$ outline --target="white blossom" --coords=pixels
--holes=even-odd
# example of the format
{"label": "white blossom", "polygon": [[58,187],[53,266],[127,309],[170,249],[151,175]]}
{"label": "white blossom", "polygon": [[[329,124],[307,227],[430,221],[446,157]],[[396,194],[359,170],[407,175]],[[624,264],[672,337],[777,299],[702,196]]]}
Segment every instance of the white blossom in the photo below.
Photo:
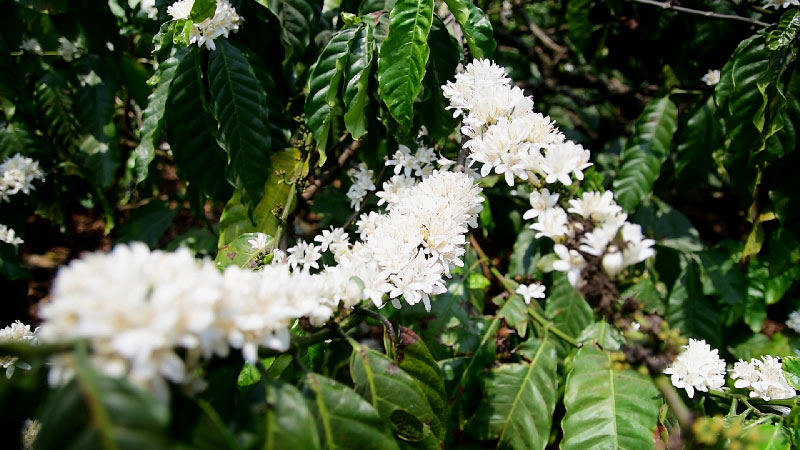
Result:
{"label": "white blossom", "polygon": [[786,325],[796,332],[800,334],[800,311],[794,311],[789,314],[788,320],[786,321]]}
{"label": "white blossom", "polygon": [[362,162],[357,169],[352,169],[348,172],[352,180],[352,184],[346,195],[350,199],[352,208],[358,210],[361,206],[361,204],[369,191],[375,190],[376,188],[372,180],[373,176],[373,171],[369,169]]}
{"label": "white blossom", "polygon": [[689,344],[684,346],[684,350],[676,359],[671,366],[663,372],[671,376],[672,384],[677,388],[686,390],[688,397],[693,398],[695,390],[706,392],[710,389],[719,390],[725,385],[724,377],[726,369],[725,362],[719,357],[717,349],[713,349],[703,340],[690,339]]}
{"label": "white blossom", "polygon": [[252,249],[257,251],[262,252],[266,251],[267,246],[271,243],[271,237],[263,233],[257,233],[257,234],[255,239],[249,239],[248,242],[251,246]]}
{"label": "white blossom", "polygon": [[750,388],[750,397],[758,397],[766,401],[773,399],[786,399],[794,397],[796,394],[795,390],[789,385],[783,373],[781,359],[766,355],[759,359],[752,359],[749,363],[741,360],[734,364],[734,368],[731,372],[731,378],[736,380],[734,384],[735,388]]}
{"label": "white blossom", "polygon": [[582,269],[586,266],[585,258],[577,251],[568,249],[564,244],[556,244],[554,247],[554,252],[559,259],[553,262],[552,267],[554,270],[566,273],[569,281],[571,285],[576,287],[580,285],[580,277]]}
{"label": "white blossom", "polygon": [[[230,32],[237,32],[242,21],[242,19],[228,0],[217,0],[215,12],[213,16],[205,19],[201,22],[192,24],[190,32],[190,44],[196,44],[201,47],[203,46],[212,51],[216,49],[215,40],[220,37],[228,38]],[[190,14],[195,0],[181,0],[168,7],[167,12],[174,20],[188,19]]]}
{"label": "white blossom", "polygon": [[171,16],[173,20],[188,19],[190,15],[192,8],[194,4],[194,0],[180,0],[167,7],[167,13]]}
{"label": "white blossom", "polygon": [[17,153],[13,156],[6,159],[0,166],[0,199],[7,202],[10,201],[10,196],[21,192],[26,195],[35,189],[33,182],[37,180],[41,181],[45,179],[45,174],[41,170],[38,163],[32,159],[21,155]]}
{"label": "white blossom", "polygon": [[69,62],[76,58],[79,53],[79,49],[77,43],[73,43],[73,42],[64,37],[59,37],[58,41],[59,43],[58,53],[65,61]]}
{"label": "white blossom", "polygon": [[[710,70],[702,77],[702,81],[709,86],[714,86],[718,84],[720,80],[720,70]],[[796,1],[800,1],[800,0],[793,0]]]}
{"label": "white blossom", "polygon": [[568,212],[579,215],[585,218],[590,219],[595,223],[603,223],[609,218],[614,217],[622,212],[622,208],[615,203],[613,197],[613,192],[606,191],[602,193],[596,192],[584,192],[581,198],[569,200],[570,208],[568,208]]}
{"label": "white blossom", "polygon": [[776,9],[787,8],[791,6],[800,6],[800,0],[764,0],[764,7],[767,8],[772,7]]}
{"label": "white blossom", "polygon": [[34,38],[23,40],[19,47],[23,51],[30,54],[38,55],[42,55],[43,51],[41,46],[38,40]]}
{"label": "white blossom", "polygon": [[298,267],[307,270],[320,268],[317,262],[321,257],[320,249],[312,243],[307,243],[303,241],[298,241],[295,246],[288,249],[288,256],[287,261],[293,270]]}
{"label": "white blossom", "polygon": [[531,209],[525,212],[523,216],[524,221],[536,218],[543,212],[554,207],[557,203],[559,198],[559,194],[551,194],[547,188],[545,188],[540,191],[533,191],[530,195],[530,201]]}
{"label": "white blossom", "polygon": [[23,424],[23,427],[21,431],[21,442],[23,450],[33,450],[34,448],[35,441],[41,428],[41,424],[38,420],[34,419],[26,419]]}
{"label": "white blossom", "polygon": [[320,243],[320,251],[323,252],[329,249],[334,254],[339,253],[349,247],[349,235],[345,232],[343,228],[332,228],[329,230],[323,230],[321,235],[317,235],[314,239],[315,241]]}
{"label": "white blossom", "polygon": [[536,298],[545,298],[545,287],[538,283],[532,283],[527,285],[523,284],[519,285],[515,292],[523,297],[526,304],[530,303],[531,299]]}
{"label": "white blossom", "polygon": [[12,245],[17,246],[25,242],[21,238],[17,237],[15,231],[7,226],[0,223],[0,241],[2,241]]}
{"label": "white blossom", "polygon": [[554,207],[541,212],[538,216],[538,222],[530,225],[530,228],[538,232],[534,235],[537,239],[545,236],[553,239],[557,239],[566,236],[569,231],[567,226],[568,220],[566,212],[561,207]]}
{"label": "white blossom", "polygon": [[[0,330],[0,344],[19,343],[26,343],[35,345],[38,341],[38,328],[31,330],[30,325],[24,324],[18,320],[13,323]],[[17,367],[24,370],[29,370],[31,366],[17,357],[8,355],[0,355],[0,367],[5,369],[7,378],[11,378]]]}

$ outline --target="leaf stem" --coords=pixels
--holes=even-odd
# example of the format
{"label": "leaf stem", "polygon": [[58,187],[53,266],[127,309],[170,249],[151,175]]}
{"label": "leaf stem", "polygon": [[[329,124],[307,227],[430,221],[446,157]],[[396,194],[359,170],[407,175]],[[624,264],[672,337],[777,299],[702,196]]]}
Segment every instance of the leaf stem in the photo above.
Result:
{"label": "leaf stem", "polygon": [[730,399],[736,399],[748,406],[752,404],[761,405],[768,405],[787,406],[792,407],[798,405],[798,398],[796,397],[785,399],[773,399],[768,401],[760,398],[750,398],[744,395],[731,393],[717,390],[709,390],[708,394],[712,396]]}
{"label": "leaf stem", "polygon": [[382,323],[388,334],[390,340],[393,346],[397,344],[397,340],[395,332],[392,324],[387,318],[380,314],[374,311],[367,309],[359,309],[356,314],[361,314],[379,321]]}
{"label": "leaf stem", "polygon": [[681,427],[686,430],[690,430],[693,422],[694,422],[694,418],[691,412],[683,402],[680,396],[672,384],[670,380],[663,375],[659,375],[653,378],[657,387],[661,392],[669,407],[678,421]]}

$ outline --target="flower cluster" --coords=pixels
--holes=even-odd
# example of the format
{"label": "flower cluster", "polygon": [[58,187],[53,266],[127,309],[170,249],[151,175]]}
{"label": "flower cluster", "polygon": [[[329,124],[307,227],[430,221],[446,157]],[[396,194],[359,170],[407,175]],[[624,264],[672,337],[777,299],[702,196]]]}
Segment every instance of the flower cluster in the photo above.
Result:
{"label": "flower cluster", "polygon": [[7,226],[0,223],[0,241],[2,241],[15,246],[22,244],[24,242],[21,238],[17,237],[15,231]]}
{"label": "flower cluster", "polygon": [[457,75],[455,82],[448,82],[443,88],[444,96],[448,98],[455,117],[462,116],[462,132],[470,139],[463,145],[471,151],[469,157],[470,165],[481,163],[481,176],[486,176],[492,171],[503,175],[508,185],[513,186],[516,178],[535,181],[541,176],[548,185],[557,182],[570,186],[573,176],[579,180],[583,180],[583,170],[592,165],[589,161],[590,152],[579,145],[567,140],[549,117],[533,111],[533,101],[517,87],[513,87],[504,69],[487,60],[476,60],[466,66],[465,72]]}
{"label": "flower cluster", "polygon": [[[685,351],[680,354],[669,368],[663,372],[671,375],[672,384],[676,387],[685,389],[691,399],[695,390],[706,392],[710,389],[722,389],[725,383],[724,378],[726,371],[725,361],[719,358],[717,349],[712,350],[705,341],[690,339],[689,344],[684,347]],[[752,359],[749,363],[739,359],[730,371],[730,377],[734,380],[734,387],[740,389],[749,388],[751,397],[758,397],[767,401],[774,399],[786,399],[795,397],[796,391],[790,386],[783,373],[781,359],[766,355],[760,359]]]}
{"label": "flower cluster", "polygon": [[786,325],[796,332],[800,334],[800,311],[794,311],[789,314],[788,320],[786,321]]}
{"label": "flower cluster", "polygon": [[[18,320],[10,325],[0,330],[0,343],[3,344],[25,342],[31,344],[37,344],[39,328],[31,330],[30,325],[23,324]],[[28,370],[32,367],[29,364],[20,360],[17,356],[0,355],[0,366],[6,370],[6,377],[10,378],[13,374],[16,368]]]}
{"label": "flower cluster", "polygon": [[350,200],[352,209],[359,209],[368,192],[377,189],[372,181],[373,177],[373,171],[367,168],[365,164],[361,163],[357,169],[351,169],[348,173],[352,181],[352,183],[346,195]]}
{"label": "flower cluster", "polygon": [[766,8],[772,7],[776,9],[787,8],[791,6],[800,6],[800,0],[765,0],[764,5],[765,9]]}
{"label": "flower cluster", "polygon": [[766,355],[761,360],[752,358],[750,362],[740,361],[734,364],[734,368],[731,372],[731,378],[735,380],[734,386],[737,388],[746,388],[750,389],[750,397],[759,397],[764,400],[768,401],[772,399],[786,399],[794,397],[796,394],[795,390],[790,386],[783,373],[781,359]]}
{"label": "flower cluster", "polygon": [[720,74],[721,76],[720,70],[710,70],[700,79],[709,86],[714,86],[718,84],[720,80]]}
{"label": "flower cluster", "polygon": [[30,158],[17,154],[5,160],[0,166],[0,199],[7,202],[10,201],[10,196],[20,192],[27,194],[34,189],[33,181],[38,180],[44,180],[45,176],[44,172],[40,169],[38,163]]}
{"label": "flower cluster", "polygon": [[[201,47],[205,45],[208,50],[216,50],[215,39],[221,37],[228,38],[230,32],[237,32],[242,21],[242,19],[228,0],[218,0],[216,4],[216,9],[214,15],[198,23],[194,23],[190,31],[190,44],[196,44]],[[181,0],[168,7],[167,12],[172,18],[176,20],[189,18],[195,0]]]}
{"label": "flower cluster", "polygon": [[36,439],[41,428],[41,423],[37,420],[26,419],[24,423],[21,432],[21,442],[23,450],[33,450]]}
{"label": "flower cluster", "polygon": [[77,43],[75,43],[64,37],[59,37],[58,41],[59,43],[58,53],[65,61],[69,62],[78,57],[80,53],[80,50]]}
{"label": "flower cluster", "polygon": [[19,47],[21,51],[31,54],[38,55],[42,55],[43,51],[41,46],[38,40],[34,38],[23,40]]}
{"label": "flower cluster", "polygon": [[706,392],[710,389],[718,390],[724,386],[725,382],[724,376],[726,371],[726,362],[719,357],[717,348],[713,350],[704,340],[689,339],[689,344],[683,347],[685,351],[680,354],[673,363],[664,373],[671,375],[671,380],[674,387],[685,389],[689,397],[693,398],[695,390]]}

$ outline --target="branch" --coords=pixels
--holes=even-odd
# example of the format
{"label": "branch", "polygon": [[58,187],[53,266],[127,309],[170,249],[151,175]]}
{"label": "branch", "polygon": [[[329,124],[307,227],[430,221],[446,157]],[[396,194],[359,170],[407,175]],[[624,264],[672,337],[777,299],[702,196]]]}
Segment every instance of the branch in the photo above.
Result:
{"label": "branch", "polygon": [[659,7],[663,9],[670,9],[675,11],[717,19],[738,21],[760,26],[765,27],[769,26],[770,24],[754,19],[736,15],[718,13],[711,11],[706,11],[698,10],[676,5],[669,2],[664,2],[653,0],[630,0],[635,2]]}
{"label": "branch", "polygon": [[568,52],[567,48],[560,45],[555,42],[548,36],[546,32],[533,22],[522,4],[516,4],[514,10],[521,17],[530,31],[542,44],[545,47],[552,51],[555,55],[555,60],[557,61],[562,58],[567,56]]}
{"label": "branch", "polygon": [[318,190],[331,182],[352,155],[361,147],[361,141],[354,141],[348,146],[347,146],[338,158],[335,165],[324,171],[309,185],[301,195],[302,199],[308,203]]}

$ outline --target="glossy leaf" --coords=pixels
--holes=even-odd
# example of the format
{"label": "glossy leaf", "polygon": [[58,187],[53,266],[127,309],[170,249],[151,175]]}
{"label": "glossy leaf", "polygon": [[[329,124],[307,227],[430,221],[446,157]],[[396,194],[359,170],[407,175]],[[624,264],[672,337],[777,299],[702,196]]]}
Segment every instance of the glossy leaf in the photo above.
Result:
{"label": "glossy leaf", "polygon": [[333,380],[317,374],[310,373],[305,377],[307,401],[316,421],[318,434],[323,448],[332,450],[337,449],[347,450],[355,448],[386,449],[399,449],[388,429],[384,424],[373,406],[351,389]]}
{"label": "glossy leaf", "polygon": [[205,194],[217,200],[223,201],[230,195],[231,187],[225,178],[224,171],[227,160],[224,150],[218,145],[214,135],[217,124],[210,115],[203,82],[200,63],[201,53],[199,49],[192,48],[181,58],[169,87],[164,118],[169,142],[177,168],[182,177]]}
{"label": "glossy leaf", "polygon": [[358,26],[350,43],[350,47],[347,64],[344,68],[343,100],[345,108],[344,121],[347,129],[355,140],[359,138],[367,131],[367,117],[365,113],[365,108],[368,101],[368,92],[370,73],[372,65],[374,44],[372,34],[372,27]]}
{"label": "glossy leaf", "polygon": [[178,211],[170,208],[168,204],[159,200],[153,200],[148,203],[133,210],[129,218],[116,228],[117,239],[114,241],[117,243],[128,243],[136,241],[140,241],[145,243],[152,248],[155,248],[161,237],[170,226]]}
{"label": "glossy leaf", "polygon": [[498,439],[498,448],[519,449],[544,449],[549,439],[553,413],[555,408],[558,381],[556,371],[557,361],[555,347],[548,341],[527,341],[526,345],[531,361],[523,363],[507,363],[492,369],[482,381],[485,392],[484,400],[474,416],[469,421],[466,428],[471,435],[478,439]]}
{"label": "glossy leaf", "polygon": [[660,173],[662,163],[669,154],[673,135],[677,127],[677,108],[667,96],[650,101],[637,120],[633,130],[633,135],[628,145],[623,149],[621,157],[621,166],[613,183],[616,201],[627,211],[632,211],[652,190],[654,184]]}
{"label": "glossy leaf", "polygon": [[219,247],[227,244],[245,233],[256,233],[260,232],[274,237],[280,222],[280,218],[286,208],[293,209],[295,205],[294,185],[299,164],[302,164],[300,152],[296,149],[289,149],[274,153],[270,156],[269,169],[264,187],[264,194],[256,206],[251,216],[248,212],[248,208],[242,201],[240,192],[236,190],[226,205],[220,218]]}
{"label": "glossy leaf", "polygon": [[[553,286],[547,296],[545,304],[545,315],[550,318],[556,327],[576,339],[586,327],[594,322],[594,314],[591,308],[582,296],[568,281],[564,274],[555,273]],[[558,345],[559,355],[563,356],[567,348],[559,341]]]}
{"label": "glossy leaf", "polygon": [[[220,247],[214,262],[218,268],[223,269],[231,265],[243,268],[253,269],[257,266],[259,258],[262,256],[262,252],[254,248],[250,242],[258,238],[258,233],[245,233],[229,243]],[[267,249],[273,247],[272,238],[268,236],[267,241]]]}
{"label": "glossy leaf", "polygon": [[708,275],[716,291],[720,294],[720,298],[723,303],[734,305],[744,305],[747,298],[747,288],[748,282],[746,274],[742,272],[735,259],[732,258],[722,251],[713,249],[700,253],[700,257],[704,269]]}
{"label": "glossy leaf", "polygon": [[254,207],[264,193],[264,183],[269,172],[269,156],[271,145],[266,96],[260,83],[242,52],[227,40],[222,38],[217,45],[217,49],[210,53],[208,67],[209,84],[214,114],[220,125],[218,138],[228,154],[229,163],[226,172],[228,180],[236,187],[242,191],[242,200],[250,207]]}
{"label": "glossy leaf", "polygon": [[466,42],[473,58],[492,58],[497,45],[493,37],[493,31],[491,23],[489,19],[482,10],[473,4],[471,0],[445,0],[445,2],[457,21],[463,33]]}
{"label": "glossy leaf", "polygon": [[704,296],[700,279],[699,269],[696,262],[691,260],[686,262],[668,297],[667,315],[666,317],[671,328],[680,330],[684,336],[705,340],[714,348],[719,348],[721,344],[721,330],[719,320],[719,313],[715,305]]}
{"label": "glossy leaf", "polygon": [[[430,136],[435,139],[442,140],[454,132],[459,122],[452,116],[452,111],[444,109],[450,103],[443,97],[442,86],[449,80],[454,79],[459,61],[460,50],[456,41],[450,34],[445,25],[439,17],[434,14],[428,41],[431,51],[423,81],[424,92],[423,101],[419,104],[418,113]],[[490,211],[487,207],[483,211]]]}
{"label": "glossy leaf", "polygon": [[402,129],[407,130],[411,128],[414,112],[412,107],[419,93],[429,55],[428,39],[433,15],[433,0],[397,0],[390,14],[388,34],[381,47],[378,62],[378,78],[381,95],[391,115],[399,124]]}
{"label": "glossy leaf", "polygon": [[354,348],[350,363],[351,375],[357,392],[372,404],[383,420],[390,424],[399,438],[411,441],[422,441],[424,426],[430,427],[435,436],[444,433],[444,425],[433,410],[426,394],[421,387],[420,383],[395,364],[390,358],[383,354],[353,342]]}
{"label": "glossy leaf", "polygon": [[306,98],[305,104],[306,124],[313,134],[316,141],[320,156],[320,165],[324,164],[326,157],[325,150],[327,145],[333,112],[339,93],[340,86],[350,51],[351,43],[356,37],[358,31],[365,26],[360,25],[356,27],[341,30],[334,35],[322,51],[316,63],[310,70],[308,88],[309,92]]}
{"label": "glossy leaf", "polygon": [[698,183],[705,179],[714,166],[712,152],[722,145],[722,130],[718,119],[715,114],[717,108],[712,97],[707,102],[694,111],[684,127],[678,132],[677,158],[675,172],[675,177],[679,182],[690,183]]}
{"label": "glossy leaf", "polygon": [[216,0],[194,0],[190,14],[190,18],[193,22],[198,23],[208,18],[213,17],[216,9]]}
{"label": "glossy leaf", "polygon": [[800,390],[800,357],[794,356],[790,356],[782,358],[782,369],[786,379],[792,387],[796,390]]}
{"label": "glossy leaf", "polygon": [[258,387],[250,392],[249,396],[252,401],[251,406],[256,413],[253,418],[258,435],[258,443],[265,449],[279,450],[306,449],[312,450],[321,448],[318,434],[315,419],[303,395],[298,389],[291,385],[278,380],[267,379],[261,381]]}
{"label": "glossy leaf", "polygon": [[649,377],[641,374],[634,370],[617,367],[620,363],[613,360],[610,353],[589,346],[579,349],[573,360],[571,372],[567,375],[564,399],[566,414],[562,422],[563,438],[559,447],[565,450],[593,448],[628,449],[644,449],[653,448],[653,435],[662,401],[660,394]]}
{"label": "glossy leaf", "polygon": [[299,59],[305,52],[310,42],[312,21],[314,18],[314,9],[311,3],[306,0],[273,0],[269,2],[270,9],[275,13],[281,24],[281,40],[285,49],[285,62],[294,59]]}
{"label": "glossy leaf", "polygon": [[766,45],[768,49],[775,50],[788,45],[796,37],[800,27],[800,10],[796,9],[788,9],[781,17],[780,21],[777,25],[775,29],[771,30],[766,36]]}
{"label": "glossy leaf", "polygon": [[165,122],[165,109],[171,84],[179,64],[187,51],[182,50],[177,52],[164,61],[160,63],[156,74],[159,80],[157,87],[148,97],[147,107],[142,113],[142,124],[140,128],[140,142],[134,151],[134,170],[137,183],[141,182],[147,177],[149,165],[155,155],[155,149]]}

